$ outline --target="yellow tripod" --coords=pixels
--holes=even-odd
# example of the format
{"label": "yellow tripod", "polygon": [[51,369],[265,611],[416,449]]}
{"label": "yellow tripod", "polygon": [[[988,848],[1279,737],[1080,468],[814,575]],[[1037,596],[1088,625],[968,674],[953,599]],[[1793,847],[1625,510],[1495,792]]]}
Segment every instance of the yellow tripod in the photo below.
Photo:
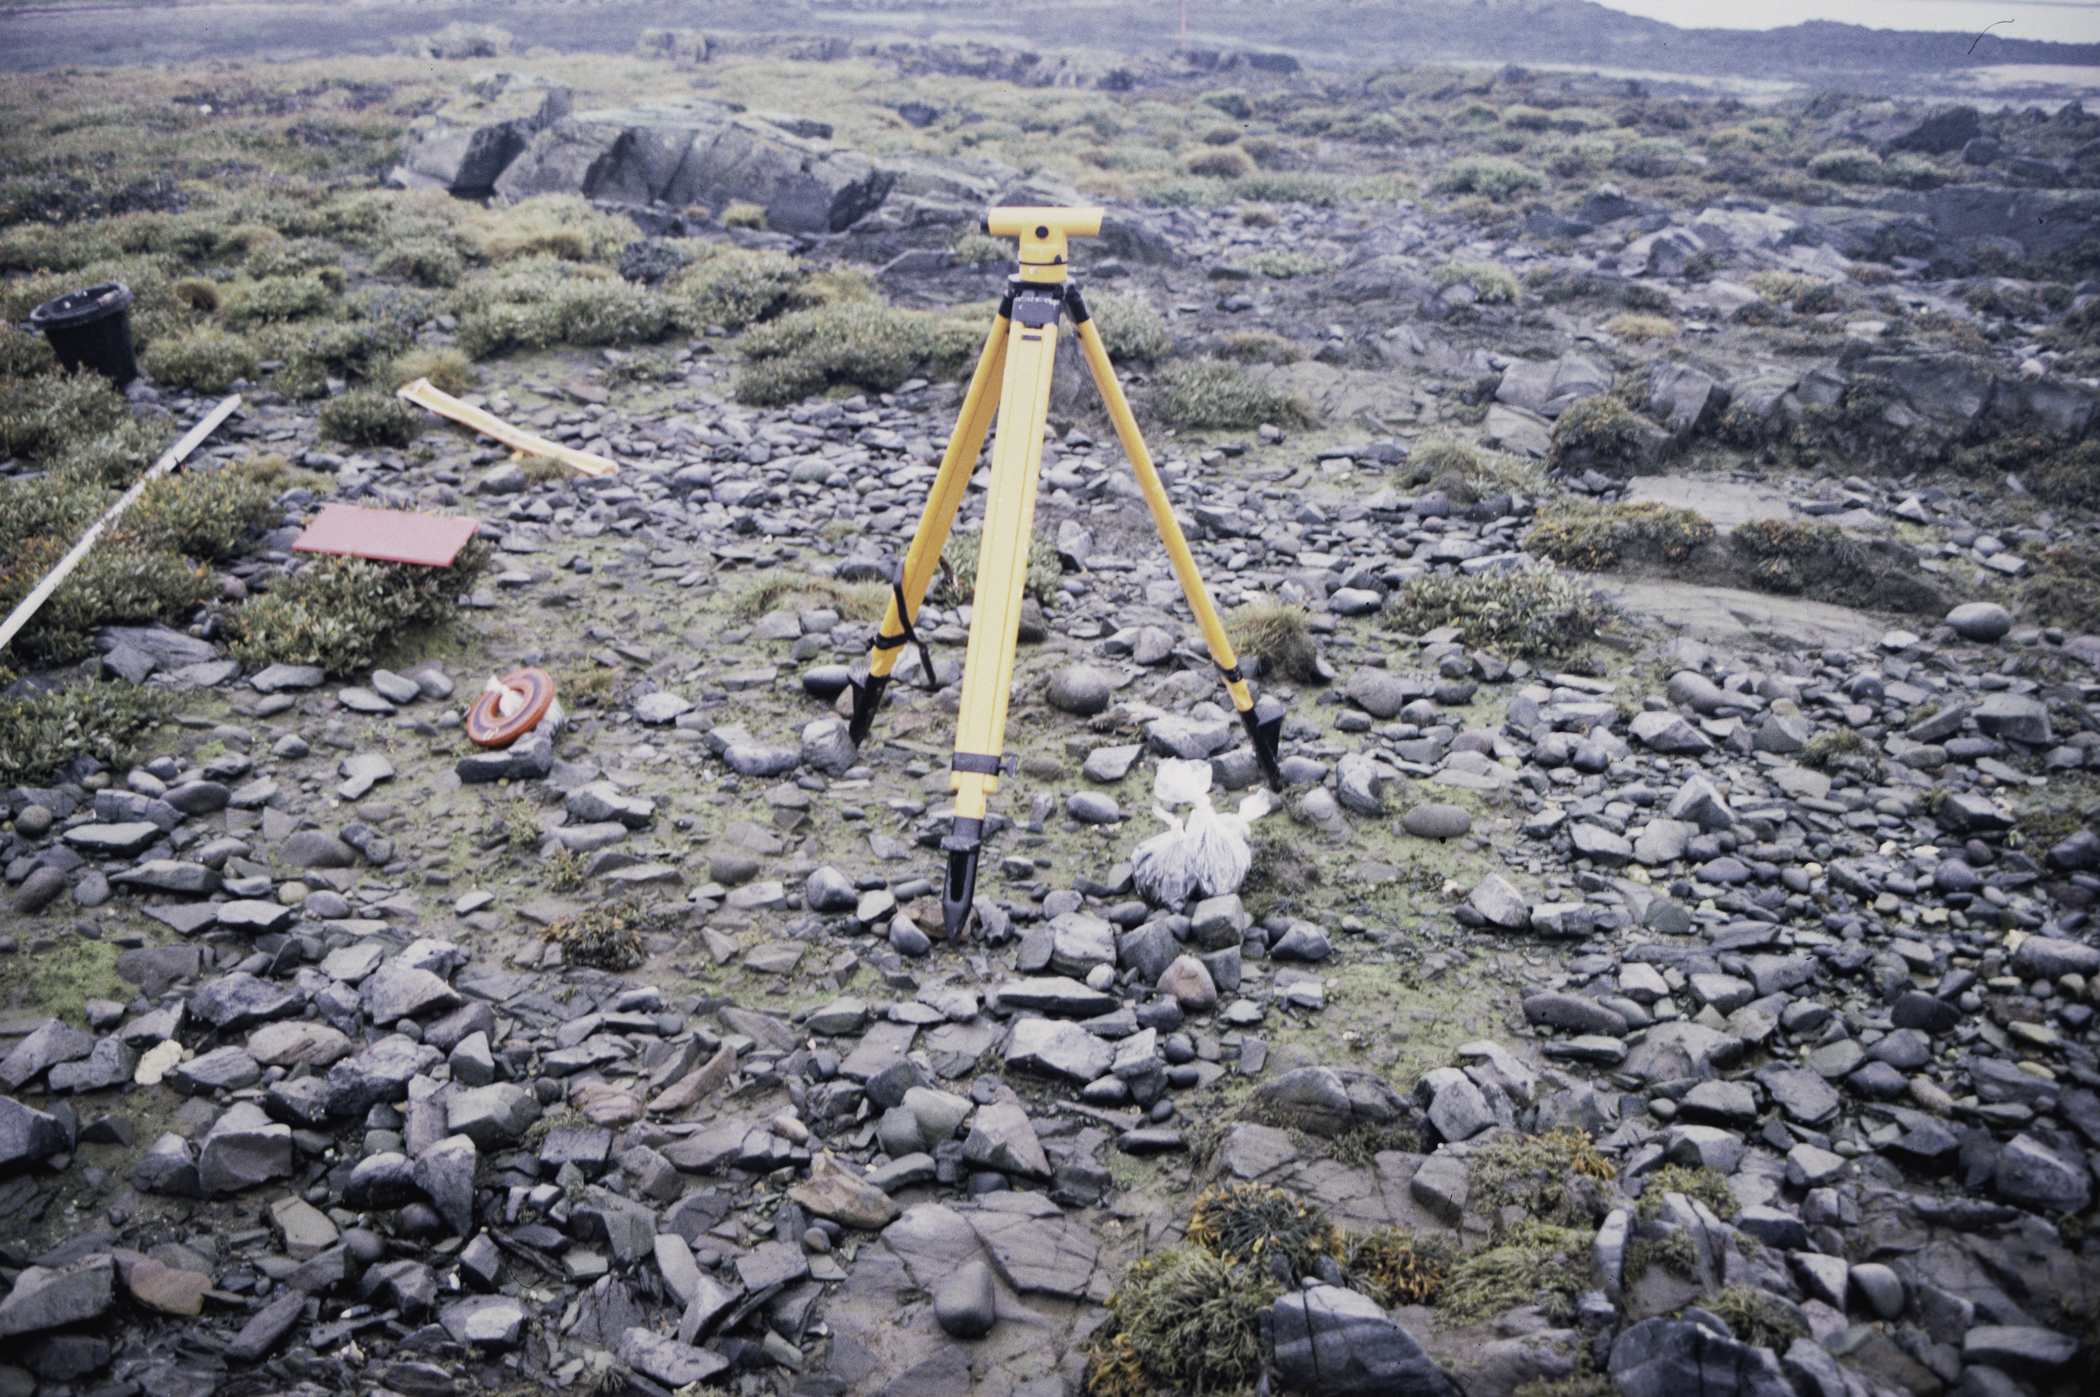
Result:
{"label": "yellow tripod", "polygon": [[864,742],[894,665],[907,643],[917,645],[929,687],[934,684],[932,661],[912,628],[995,415],[1003,408],[992,459],[951,777],[957,800],[952,832],[942,843],[948,862],[942,893],[944,926],[950,939],[957,937],[971,914],[989,794],[997,788],[1060,317],[1067,313],[1188,602],[1238,711],[1269,786],[1283,789],[1277,758],[1285,707],[1272,697],[1256,704],[1077,285],[1067,280],[1067,238],[1098,235],[1103,211],[1098,208],[1004,208],[991,211],[984,231],[1019,240],[1018,275],[1010,279],[911,545],[893,580],[891,603],[871,649],[867,677],[855,680],[851,738]]}

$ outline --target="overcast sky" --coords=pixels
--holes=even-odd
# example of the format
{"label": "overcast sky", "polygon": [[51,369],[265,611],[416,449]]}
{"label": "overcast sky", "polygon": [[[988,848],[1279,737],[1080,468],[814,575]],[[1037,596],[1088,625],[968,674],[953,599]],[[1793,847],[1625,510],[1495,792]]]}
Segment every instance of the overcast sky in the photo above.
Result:
{"label": "overcast sky", "polygon": [[[1761,0],[1755,4],[1716,0],[1597,0],[1607,7],[1688,28],[1770,29],[1821,19],[1876,28],[1957,32],[1974,37],[1999,20],[1991,34],[2035,40],[2087,43],[2100,42],[2100,0],[2014,0],[2010,3],[1993,3],[1989,0]],[[1978,49],[1979,56],[1988,51],[1988,38]]]}

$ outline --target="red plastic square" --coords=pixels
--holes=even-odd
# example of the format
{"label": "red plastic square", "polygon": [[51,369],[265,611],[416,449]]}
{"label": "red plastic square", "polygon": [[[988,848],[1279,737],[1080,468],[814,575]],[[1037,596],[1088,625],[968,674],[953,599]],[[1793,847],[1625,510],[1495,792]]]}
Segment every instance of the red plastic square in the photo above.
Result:
{"label": "red plastic square", "polygon": [[474,518],[365,508],[331,503],[316,516],[292,547],[298,551],[356,556],[368,559],[440,567],[450,566],[464,545],[479,531],[480,522]]}

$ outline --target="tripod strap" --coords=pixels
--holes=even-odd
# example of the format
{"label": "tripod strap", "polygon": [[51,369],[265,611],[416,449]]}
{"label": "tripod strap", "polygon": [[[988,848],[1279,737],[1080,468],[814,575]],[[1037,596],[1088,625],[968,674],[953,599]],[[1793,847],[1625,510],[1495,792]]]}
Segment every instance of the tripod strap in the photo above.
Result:
{"label": "tripod strap", "polygon": [[938,689],[939,685],[928,647],[916,633],[907,604],[903,583],[903,564],[899,562],[893,574],[892,585],[896,613],[902,633],[894,636],[879,635],[873,643],[875,648],[883,650],[896,649],[911,643],[917,649],[925,679],[925,687],[930,692]]}
{"label": "tripod strap", "polygon": [[1002,767],[1002,759],[999,755],[959,752],[952,754],[951,769],[960,772],[998,776]]}

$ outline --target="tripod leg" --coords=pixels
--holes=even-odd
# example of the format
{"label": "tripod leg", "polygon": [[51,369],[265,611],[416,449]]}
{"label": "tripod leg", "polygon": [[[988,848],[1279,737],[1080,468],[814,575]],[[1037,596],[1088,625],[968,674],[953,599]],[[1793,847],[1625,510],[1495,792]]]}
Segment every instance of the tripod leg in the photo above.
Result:
{"label": "tripod leg", "polygon": [[971,912],[989,794],[997,787],[1029,553],[1041,455],[1057,338],[1057,298],[1025,291],[1017,325],[1009,338],[1000,397],[1002,415],[995,445],[979,559],[951,779],[956,795],[953,831],[943,843],[949,864],[941,896],[947,936],[958,937]]}
{"label": "tripod leg", "polygon": [[1218,614],[1113,369],[1108,353],[1075,288],[1067,296],[1088,368],[1102,396],[1122,446],[1131,463],[1157,529],[1213,659],[1226,682],[1268,784],[1277,792],[1283,789],[1278,756],[1284,709],[1274,698],[1257,704],[1238,666],[1236,654]]}
{"label": "tripod leg", "polygon": [[866,739],[882,695],[897,660],[912,633],[912,624],[941,556],[999,402],[999,391],[1011,321],[1011,293],[1002,304],[982,351],[937,476],[933,484],[870,655],[868,678],[854,684],[854,706],[848,733],[856,746]]}

